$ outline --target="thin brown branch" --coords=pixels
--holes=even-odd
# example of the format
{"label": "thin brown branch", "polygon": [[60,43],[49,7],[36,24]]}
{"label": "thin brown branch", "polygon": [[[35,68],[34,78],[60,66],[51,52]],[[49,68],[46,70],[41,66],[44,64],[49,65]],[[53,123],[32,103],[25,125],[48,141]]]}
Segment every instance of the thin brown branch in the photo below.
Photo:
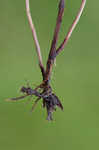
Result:
{"label": "thin brown branch", "polygon": [[62,20],[62,18],[64,10],[64,0],[60,0],[59,7],[58,15],[57,18],[56,25],[53,38],[51,46],[50,53],[49,52],[50,58],[52,56],[54,52],[52,51],[56,51],[56,46],[58,39],[59,32]]}
{"label": "thin brown branch", "polygon": [[26,0],[26,12],[28,19],[29,24],[32,31],[33,38],[35,45],[37,53],[39,64],[39,65],[41,69],[42,74],[44,74],[44,68],[42,58],[40,47],[37,37],[36,31],[33,23],[30,11],[29,2],[29,0]]}
{"label": "thin brown branch", "polygon": [[57,50],[57,54],[58,56],[59,52],[63,50],[64,49],[64,45],[65,47],[70,37],[78,22],[80,18],[82,13],[85,6],[86,0],[82,0],[80,8],[76,17],[74,21],[73,22],[73,23],[70,28],[63,42],[59,47]]}
{"label": "thin brown branch", "polygon": [[22,96],[14,98],[6,99],[6,101],[16,101],[22,99],[23,99],[29,95],[25,95],[23,96]]}
{"label": "thin brown branch", "polygon": [[62,18],[64,10],[64,0],[60,0],[58,14],[57,18],[56,25],[53,38],[50,51],[49,54],[49,55],[46,68],[46,78],[45,76],[46,79],[44,80],[49,80],[49,79],[51,72],[55,57],[56,57],[56,46],[58,39],[59,32],[62,20]]}
{"label": "thin brown branch", "polygon": [[32,108],[31,112],[33,112],[35,107],[36,107],[37,104],[40,99],[41,98],[37,98],[32,106]]}

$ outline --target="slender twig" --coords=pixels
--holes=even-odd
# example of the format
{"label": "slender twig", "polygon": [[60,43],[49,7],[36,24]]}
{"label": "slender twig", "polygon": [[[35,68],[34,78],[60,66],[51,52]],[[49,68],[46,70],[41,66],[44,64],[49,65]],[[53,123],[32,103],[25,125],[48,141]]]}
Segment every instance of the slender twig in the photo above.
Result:
{"label": "slender twig", "polygon": [[74,21],[73,22],[73,23],[70,28],[63,42],[59,47],[57,50],[57,54],[58,56],[59,52],[63,50],[64,46],[66,46],[67,43],[70,37],[78,22],[82,13],[85,6],[86,0],[82,0],[80,8],[76,17]]}
{"label": "slender twig", "polygon": [[29,95],[25,95],[18,97],[14,98],[6,99],[6,101],[13,101],[11,100],[16,101],[22,99],[23,99]]}
{"label": "slender twig", "polygon": [[53,38],[50,51],[49,53],[46,69],[46,78],[45,76],[46,79],[44,80],[49,80],[49,79],[51,72],[54,61],[56,57],[56,46],[58,39],[59,32],[62,20],[62,18],[64,10],[64,0],[60,0],[58,14],[57,18],[56,25]]}
{"label": "slender twig", "polygon": [[42,58],[40,47],[37,37],[36,31],[33,23],[30,11],[29,2],[29,0],[26,0],[26,12],[28,19],[29,24],[32,31],[33,38],[36,48],[38,58],[40,67],[43,74],[44,71],[44,68]]}
{"label": "slender twig", "polygon": [[37,104],[40,99],[41,98],[37,98],[32,106],[31,112],[33,112],[33,111]]}
{"label": "slender twig", "polygon": [[59,7],[58,14],[56,22],[56,25],[53,38],[50,51],[49,56],[52,56],[54,52],[52,51],[56,51],[56,46],[58,39],[59,32],[62,20],[62,18],[64,10],[64,0],[60,0]]}

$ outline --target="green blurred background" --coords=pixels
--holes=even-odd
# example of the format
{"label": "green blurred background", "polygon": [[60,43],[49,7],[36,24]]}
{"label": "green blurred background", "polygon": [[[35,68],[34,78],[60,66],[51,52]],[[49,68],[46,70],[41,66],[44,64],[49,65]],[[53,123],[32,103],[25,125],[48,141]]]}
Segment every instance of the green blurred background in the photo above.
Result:
{"label": "green blurred background", "polygon": [[[62,113],[58,108],[54,115],[54,121],[50,122],[46,121],[46,110],[42,109],[40,102],[33,113],[30,113],[32,103],[25,105],[26,100],[16,102],[5,102],[5,98],[20,96],[19,88],[28,82],[35,87],[35,83],[37,86],[42,80],[40,71],[38,67],[37,57],[34,44],[28,23],[25,11],[25,0],[1,0],[0,7],[0,150],[37,150],[41,149],[42,150],[67,150],[99,150],[99,47],[99,22],[98,15],[99,3],[92,0],[87,1],[83,14],[78,25],[72,35],[72,36],[64,50],[57,58],[57,66],[53,70],[52,81],[51,83],[54,91],[60,98],[64,106],[64,110]],[[34,23],[36,27],[38,38],[40,42],[43,58],[45,64],[49,52],[57,15],[57,9],[59,0],[30,0],[31,11]],[[58,46],[62,41],[80,6],[81,0],[66,0],[65,9]]]}

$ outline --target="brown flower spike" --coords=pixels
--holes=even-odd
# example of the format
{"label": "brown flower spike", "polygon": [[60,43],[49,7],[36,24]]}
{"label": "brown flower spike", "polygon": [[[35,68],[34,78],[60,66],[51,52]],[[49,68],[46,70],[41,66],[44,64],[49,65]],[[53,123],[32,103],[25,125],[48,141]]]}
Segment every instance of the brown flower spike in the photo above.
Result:
{"label": "brown flower spike", "polygon": [[37,98],[32,107],[32,111],[33,110],[35,106],[38,102],[41,98],[42,99],[43,107],[47,109],[47,120],[52,120],[52,112],[56,110],[56,106],[58,106],[62,111],[63,109],[63,107],[58,97],[54,94],[50,85],[50,82],[52,70],[53,65],[57,55],[63,50],[67,43],[75,27],[79,20],[84,8],[86,1],[87,0],[82,0],[80,8],[77,15],[66,36],[64,40],[58,48],[56,47],[58,39],[58,36],[62,20],[64,9],[64,0],[60,0],[59,5],[58,15],[57,18],[56,25],[52,42],[51,47],[48,58],[46,66],[46,69],[44,68],[42,60],[41,52],[39,44],[36,33],[34,25],[32,19],[29,6],[29,0],[26,0],[26,12],[28,19],[29,24],[32,32],[33,38],[35,45],[38,58],[39,63],[39,67],[40,67],[43,79],[42,83],[34,89],[33,89],[30,87],[24,87],[24,85],[21,89],[21,91],[24,95],[20,97],[14,98],[9,99],[14,101],[16,101],[24,98],[28,96],[33,96],[34,94]]}

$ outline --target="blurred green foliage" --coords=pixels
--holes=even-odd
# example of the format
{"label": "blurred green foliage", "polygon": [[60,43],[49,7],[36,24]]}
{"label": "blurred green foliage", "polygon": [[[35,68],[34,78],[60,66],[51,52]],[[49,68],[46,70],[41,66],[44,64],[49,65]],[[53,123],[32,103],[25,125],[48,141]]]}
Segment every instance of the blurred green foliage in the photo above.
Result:
{"label": "blurred green foliage", "polygon": [[[61,112],[58,108],[54,115],[54,121],[50,122],[46,121],[46,110],[42,109],[40,102],[33,113],[31,115],[30,111],[32,104],[24,105],[27,100],[16,102],[17,103],[3,101],[7,98],[20,95],[19,88],[28,82],[34,86],[36,84],[38,85],[42,80],[40,71],[38,67],[37,57],[30,29],[29,28],[25,11],[25,0],[21,0],[13,1],[14,0],[7,1],[1,0],[0,7],[0,150],[45,150],[67,150],[99,150],[99,80],[99,29],[99,21],[98,16],[99,2],[94,2],[93,0],[87,1],[87,3],[80,21],[72,35],[72,36],[64,50],[57,58],[57,66],[53,69],[52,83],[53,89],[60,98],[64,106],[64,112]],[[41,47],[43,58],[45,64],[48,55],[54,30],[57,13],[58,0],[30,0],[30,3],[33,20],[36,27],[37,32]],[[64,14],[63,21],[60,33],[59,44],[63,39],[78,10],[81,1],[66,0],[66,6]]]}

